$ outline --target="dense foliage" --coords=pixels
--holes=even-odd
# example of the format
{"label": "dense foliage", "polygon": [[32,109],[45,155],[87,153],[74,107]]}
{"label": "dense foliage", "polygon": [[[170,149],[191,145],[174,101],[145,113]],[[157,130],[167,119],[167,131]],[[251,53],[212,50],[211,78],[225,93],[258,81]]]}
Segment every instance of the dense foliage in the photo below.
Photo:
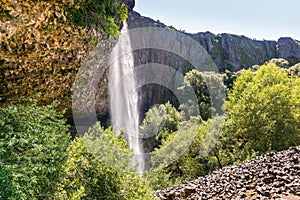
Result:
{"label": "dense foliage", "polygon": [[56,198],[61,199],[74,199],[72,200],[86,199],[150,199],[152,192],[148,184],[139,175],[135,173],[135,168],[131,166],[132,152],[128,147],[127,143],[122,136],[115,136],[114,132],[109,128],[104,130],[100,125],[100,123],[96,123],[82,138],[78,138],[74,140],[68,149],[68,158],[63,167],[63,174],[61,178],[60,186],[56,194]]}
{"label": "dense foliage", "polygon": [[63,3],[68,6],[67,10],[71,15],[70,17],[75,24],[82,26],[93,26],[97,28],[97,30],[106,35],[112,35],[119,34],[119,27],[121,23],[127,18],[127,9],[125,5],[122,0],[100,0],[102,1],[96,0],[78,0],[73,3],[68,0],[62,0]]}
{"label": "dense foliage", "polygon": [[105,166],[103,163],[96,159],[94,155],[87,150],[80,138],[76,138],[72,143],[68,149],[68,158],[66,162],[63,167],[63,173],[61,179],[61,184],[56,194],[56,198],[61,199],[69,199],[73,200],[86,199],[116,199],[120,190],[120,184],[118,172],[110,168]]}
{"label": "dense foliage", "polygon": [[62,165],[67,157],[66,150],[69,144],[70,138],[67,132],[68,126],[66,125],[61,113],[56,112],[53,105],[39,107],[34,103],[23,106],[17,106],[13,105],[0,110],[0,196],[5,199],[44,199],[52,197],[61,174]]}
{"label": "dense foliage", "polygon": [[239,141],[243,145],[250,145],[251,148],[262,153],[272,150],[280,150],[285,149],[291,145],[299,144],[300,116],[299,117],[300,110],[299,106],[300,102],[300,97],[299,93],[300,87],[300,82],[299,78],[291,77],[282,69],[271,63],[260,67],[255,73],[250,70],[244,71],[235,83],[233,90],[228,95],[228,100],[226,103],[226,108],[228,111],[228,119],[227,123],[228,133],[232,133]]}
{"label": "dense foliage", "polygon": [[[185,84],[183,88],[179,88],[182,90],[186,90],[187,87],[191,86],[194,91],[197,98],[200,116],[205,120],[207,120],[216,114],[220,114],[222,110],[222,106],[225,96],[221,96],[225,93],[226,88],[224,84],[224,76],[216,73],[201,72],[195,69],[193,69],[185,74],[184,80]],[[193,111],[188,111],[188,115],[192,116],[196,114],[191,112]],[[182,107],[181,109],[186,110]]]}
{"label": "dense foliage", "polygon": [[[217,169],[228,165],[237,164],[267,152],[281,150],[300,144],[300,98],[299,94],[300,88],[300,79],[294,75],[297,69],[297,65],[288,68],[288,63],[281,59],[274,59],[261,66],[255,66],[251,69],[242,71],[236,74],[237,77],[228,94],[228,98],[225,103],[225,108],[226,116],[215,117],[205,121],[198,117],[185,118],[185,110],[177,111],[182,116],[180,121],[174,119],[177,123],[177,129],[170,131],[167,129],[156,134],[165,136],[156,139],[161,139],[159,145],[154,151],[151,159],[152,169],[146,173],[146,177],[151,183],[152,187],[158,189],[178,184],[186,180],[190,180],[209,173]],[[199,78],[201,74],[193,70],[193,77],[198,74],[198,79],[191,79],[193,86],[196,90],[199,102],[206,102],[203,94],[206,90],[203,79]],[[159,118],[160,113],[153,109],[146,114],[146,120],[148,124],[155,123]],[[185,145],[186,141],[192,136],[193,140],[191,144]],[[176,152],[183,151],[182,155]],[[225,80],[229,76],[224,76]],[[176,145],[171,145],[175,141]]]}
{"label": "dense foliage", "polygon": [[[55,104],[47,106],[38,106],[35,100],[30,99],[21,105],[12,105],[2,108],[0,114],[0,198],[8,199],[151,199],[153,189],[160,189],[205,175],[225,166],[239,163],[267,152],[285,149],[291,146],[300,144],[300,80],[297,75],[298,65],[282,68],[278,67],[283,61],[278,62],[274,60],[261,66],[256,66],[251,69],[240,71],[225,102],[226,116],[212,116],[205,120],[199,115],[194,115],[192,108],[188,104],[180,106],[178,110],[169,103],[155,107],[149,110],[141,126],[142,133],[150,137],[143,142],[148,151],[152,151],[151,164],[151,169],[142,177],[135,173],[135,166],[131,165],[133,152],[128,148],[128,144],[123,138],[123,134],[116,136],[111,128],[104,129],[99,123],[95,124],[83,137],[77,138],[71,142],[66,124],[62,113],[55,111]],[[201,78],[208,77],[207,81],[215,81],[222,87],[215,87],[216,90],[223,88],[222,77],[226,79],[226,76],[204,75],[193,70],[186,76],[196,91],[197,95],[202,94],[207,90]],[[197,104],[201,105],[203,96],[199,96]],[[204,97],[204,102],[211,107],[213,105]]]}
{"label": "dense foliage", "polygon": [[171,186],[183,182],[183,181],[196,179],[197,177],[205,175],[221,167],[220,164],[220,159],[217,152],[214,148],[221,133],[220,132],[224,118],[222,117],[217,117],[204,122],[200,117],[191,117],[191,119],[187,121],[182,121],[179,125],[180,129],[174,132],[168,133],[167,137],[163,140],[161,145],[154,150],[151,160],[152,168],[149,172],[146,173],[146,178],[150,181],[151,185],[154,189],[159,189]]}
{"label": "dense foliage", "polygon": [[48,106],[37,106],[36,103],[29,103],[22,106],[10,106],[0,110],[0,198],[9,199],[71,199],[75,200],[84,199],[150,199],[153,193],[146,181],[142,179],[139,175],[135,173],[135,168],[131,165],[132,153],[122,135],[116,136],[110,128],[104,130],[98,123],[93,127],[81,138],[77,138],[70,143],[70,138],[67,127],[61,113],[54,111],[54,105]]}
{"label": "dense foliage", "polygon": [[140,131],[140,135],[141,133],[145,139],[146,138],[144,141],[144,148],[145,152],[150,152],[161,145],[161,142],[166,139],[166,138],[170,133],[178,130],[178,127],[179,123],[182,119],[182,115],[168,102],[166,104],[162,104],[157,107],[153,107],[152,109],[149,109],[142,123]]}
{"label": "dense foliage", "polygon": [[[83,143],[90,153],[92,153],[95,158],[105,166],[111,169],[110,171],[116,172],[119,183],[118,187],[120,188],[119,194],[117,192],[118,199],[150,199],[152,192],[147,182],[140,177],[136,172],[136,166],[132,166],[133,151],[129,149],[129,145],[124,139],[123,133],[118,136],[117,137],[110,127],[106,129],[100,126],[100,123],[96,123],[82,138]],[[112,181],[114,177],[107,175],[108,181]]]}

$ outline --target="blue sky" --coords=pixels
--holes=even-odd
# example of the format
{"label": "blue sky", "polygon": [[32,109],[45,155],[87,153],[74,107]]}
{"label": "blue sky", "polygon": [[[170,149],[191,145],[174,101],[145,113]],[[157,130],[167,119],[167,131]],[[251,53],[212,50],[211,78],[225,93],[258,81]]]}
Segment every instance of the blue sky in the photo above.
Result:
{"label": "blue sky", "polygon": [[280,37],[291,37],[300,41],[300,0],[214,0],[136,0],[136,5],[134,9],[142,15],[162,22],[167,25],[172,25],[176,28],[192,33],[209,31],[216,34],[219,33],[229,33],[246,36],[252,38],[261,39],[276,40]]}

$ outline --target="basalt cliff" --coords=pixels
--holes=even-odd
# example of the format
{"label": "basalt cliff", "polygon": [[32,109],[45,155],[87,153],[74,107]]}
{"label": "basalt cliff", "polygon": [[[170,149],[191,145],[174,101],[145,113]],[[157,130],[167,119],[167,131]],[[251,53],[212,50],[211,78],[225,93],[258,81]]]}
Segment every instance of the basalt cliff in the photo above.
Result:
{"label": "basalt cliff", "polygon": [[[186,31],[177,30],[171,26],[167,26],[159,21],[156,21],[150,18],[143,16],[136,12],[133,11],[129,13],[128,22],[130,29],[145,27],[156,27],[173,29],[174,31],[178,31],[192,38],[203,46],[205,50],[209,53],[222,73],[224,70],[237,71],[242,69],[246,69],[254,65],[259,65],[272,58],[283,58],[287,60],[292,64],[300,62],[300,42],[294,39],[287,37],[281,37],[278,41],[258,40],[249,38],[245,36],[241,36],[225,33],[215,35],[215,34],[208,32],[201,32],[194,34],[184,32]],[[153,51],[151,55],[147,57],[148,59],[144,61],[157,63],[162,60],[166,60],[167,55],[157,51]],[[168,64],[183,66],[183,63],[177,60],[178,63],[169,62]],[[143,54],[137,54],[136,60],[142,60]]]}

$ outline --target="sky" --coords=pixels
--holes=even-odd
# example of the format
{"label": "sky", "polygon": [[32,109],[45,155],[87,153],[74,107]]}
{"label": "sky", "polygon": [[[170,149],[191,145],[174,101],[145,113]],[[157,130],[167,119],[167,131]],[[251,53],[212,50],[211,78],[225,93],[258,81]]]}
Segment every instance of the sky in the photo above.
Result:
{"label": "sky", "polygon": [[142,15],[159,21],[167,25],[171,25],[180,30],[185,30],[185,32],[192,33],[204,32],[209,31],[215,34],[222,33],[229,33],[239,35],[243,35],[250,38],[254,38],[258,40],[277,40],[281,37],[291,37],[297,40],[300,40],[300,0],[216,0],[135,0],[135,6],[134,10],[138,12]]}

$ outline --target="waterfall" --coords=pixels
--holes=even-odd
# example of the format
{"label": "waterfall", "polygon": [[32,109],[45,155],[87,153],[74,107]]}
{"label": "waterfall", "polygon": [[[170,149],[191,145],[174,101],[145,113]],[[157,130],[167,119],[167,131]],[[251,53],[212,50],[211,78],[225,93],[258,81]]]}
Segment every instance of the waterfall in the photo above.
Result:
{"label": "waterfall", "polygon": [[134,156],[132,162],[134,165],[138,164],[137,168],[137,172],[141,174],[144,172],[144,161],[141,142],[139,138],[139,121],[138,98],[137,86],[134,71],[134,59],[131,47],[131,43],[130,38],[128,32],[128,27],[125,21],[118,43],[117,48],[115,52],[115,59],[110,66],[109,79],[110,106],[111,112],[111,118],[114,129],[116,133],[120,133],[120,131],[125,131],[125,136],[134,152]]}

